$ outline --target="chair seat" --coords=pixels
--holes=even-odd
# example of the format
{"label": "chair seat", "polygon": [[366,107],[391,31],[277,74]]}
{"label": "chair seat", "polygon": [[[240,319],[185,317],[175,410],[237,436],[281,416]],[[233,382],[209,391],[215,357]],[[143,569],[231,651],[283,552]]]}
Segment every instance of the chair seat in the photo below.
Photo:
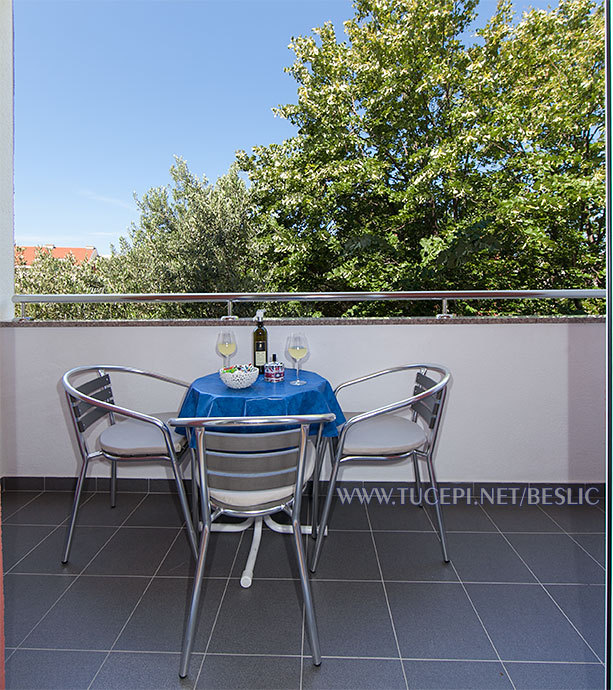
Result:
{"label": "chair seat", "polygon": [[[100,434],[98,442],[101,450],[112,455],[129,457],[138,456],[154,456],[167,455],[168,451],[162,432],[152,424],[131,419],[125,419],[108,427]],[[175,452],[179,452],[186,443],[186,437],[177,433],[172,427],[171,435]],[[151,413],[151,415],[165,422],[172,417],[176,417],[176,412],[165,412],[163,413]]]}
{"label": "chair seat", "polygon": [[[235,491],[215,489],[210,490],[211,501],[220,507],[245,509],[252,508],[264,508],[280,504],[291,497],[294,493],[294,485],[272,489],[253,491]],[[307,444],[307,453],[304,477],[305,484],[311,478],[316,464],[316,449],[310,440]]]}
{"label": "chair seat", "polygon": [[[360,455],[369,456],[402,454],[420,447],[427,441],[426,433],[420,425],[397,414],[386,414],[357,423],[347,433],[343,450],[343,455]],[[344,412],[347,420],[361,413],[355,412]]]}

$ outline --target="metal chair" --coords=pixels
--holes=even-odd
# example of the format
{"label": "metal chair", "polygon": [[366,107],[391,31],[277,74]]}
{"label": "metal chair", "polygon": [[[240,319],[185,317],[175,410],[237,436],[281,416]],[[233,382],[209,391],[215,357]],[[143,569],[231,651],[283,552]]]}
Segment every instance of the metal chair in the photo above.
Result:
{"label": "metal chair", "polygon": [[[313,663],[320,666],[321,657],[315,615],[301,534],[300,514],[302,493],[317,464],[317,447],[308,441],[310,427],[335,420],[335,414],[330,413],[313,415],[258,417],[178,418],[168,420],[170,426],[187,428],[190,444],[196,447],[201,529],[200,543],[191,601],[185,630],[179,676],[186,677],[192,650],[208,544],[213,522],[222,515],[259,519],[260,531],[262,518],[283,511],[291,517],[291,530],[298,563]],[[257,553],[256,537],[254,537],[255,553]]]}
{"label": "metal chair", "polygon": [[77,483],[62,563],[68,562],[83,487],[89,463],[93,459],[108,459],[111,463],[111,508],[116,506],[117,463],[129,461],[161,461],[171,463],[192,552],[197,554],[197,542],[186,496],[180,465],[189,456],[187,439],[169,428],[166,421],[177,412],[146,414],[116,405],[112,389],[110,372],[142,376],[189,389],[188,383],[170,377],[138,369],[116,365],[79,366],[65,373],[62,380],[78,446],[82,459],[82,464]]}
{"label": "metal chair", "polygon": [[[318,529],[310,570],[315,572],[322,550],[339,470],[342,465],[355,461],[378,462],[393,462],[412,458],[417,488],[421,497],[421,481],[419,460],[425,461],[432,493],[444,561],[449,561],[438,487],[433,465],[433,457],[446,397],[447,387],[451,377],[449,370],[441,364],[410,364],[380,371],[343,383],[335,389],[336,396],[343,389],[383,376],[416,370],[413,393],[410,397],[367,412],[359,413],[344,412],[348,420],[343,427],[338,439],[331,452],[332,460],[331,474],[325,503]],[[411,419],[406,418],[402,413],[410,413]],[[433,372],[438,380],[431,378]]]}

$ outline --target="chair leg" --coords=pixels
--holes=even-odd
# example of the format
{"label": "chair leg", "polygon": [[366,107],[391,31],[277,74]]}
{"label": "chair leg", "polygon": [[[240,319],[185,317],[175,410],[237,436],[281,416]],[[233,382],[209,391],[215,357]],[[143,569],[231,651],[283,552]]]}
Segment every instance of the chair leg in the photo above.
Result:
{"label": "chair leg", "polygon": [[329,439],[322,437],[317,448],[317,456],[315,469],[313,473],[313,477],[311,501],[311,535],[314,540],[318,533],[319,512],[319,480],[323,463],[323,459],[325,455],[325,450],[329,444]]}
{"label": "chair leg", "polygon": [[300,523],[296,520],[292,520],[293,532],[293,537],[299,569],[306,615],[307,629],[312,656],[313,664],[318,667],[321,663],[321,656],[317,626],[309,579],[306,564],[306,558],[302,538]]}
{"label": "chair leg", "polygon": [[317,567],[323,545],[333,497],[340,464],[334,457],[332,463],[332,470],[329,482],[329,486],[321,519],[318,528],[318,533],[314,551],[310,567],[311,572],[315,572]]}
{"label": "chair leg", "polygon": [[191,486],[192,512],[193,525],[198,532],[199,529],[199,516],[198,493],[198,487],[196,477],[196,461],[195,450],[190,448],[190,453],[191,457],[190,462]]}
{"label": "chair leg", "polygon": [[415,489],[419,498],[419,503],[417,504],[420,508],[424,508],[424,499],[422,491],[421,478],[421,474],[419,470],[419,461],[416,453],[412,453],[411,458],[413,461],[413,473],[415,476]]}
{"label": "chair leg", "polygon": [[210,534],[210,525],[204,525],[202,530],[197,565],[194,577],[194,583],[190,607],[186,624],[181,655],[179,676],[184,679],[187,675],[194,641],[194,634],[198,617],[198,612],[203,579],[206,555]]}
{"label": "chair leg", "polygon": [[435,501],[434,505],[436,514],[444,562],[447,563],[449,562],[446,539],[446,533],[443,520],[442,509],[440,502],[440,496],[433,465],[431,456],[428,452],[426,456],[426,460],[430,484],[434,494]]}
{"label": "chair leg", "polygon": [[64,552],[62,562],[64,564],[68,562],[70,553],[73,535],[77,517],[82,490],[88,466],[89,458],[85,458],[77,482],[73,503],[68,533],[66,539]]}
{"label": "chair leg", "polygon": [[317,471],[317,466],[313,476],[312,491],[310,504],[311,512],[311,536],[314,540],[317,535],[317,530],[319,515],[318,505],[319,501],[319,483],[316,475]]}
{"label": "chair leg", "polygon": [[110,493],[110,502],[111,508],[116,508],[117,484],[117,462],[113,460],[111,463],[111,470]]}
{"label": "chair leg", "polygon": [[176,461],[173,460],[171,463],[177,487],[180,502],[188,533],[188,537],[192,551],[196,558],[198,554],[198,549],[194,526],[192,522],[192,518],[190,514],[190,509],[187,500],[185,489],[180,471]]}

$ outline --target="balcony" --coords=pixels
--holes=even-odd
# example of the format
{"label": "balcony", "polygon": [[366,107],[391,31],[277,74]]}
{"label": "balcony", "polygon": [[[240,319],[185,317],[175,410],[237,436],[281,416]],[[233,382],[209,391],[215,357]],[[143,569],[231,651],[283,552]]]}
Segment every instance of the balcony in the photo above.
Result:
{"label": "balcony", "polygon": [[[221,321],[149,322],[4,322],[0,324],[0,440],[3,462],[3,527],[6,582],[7,687],[100,688],[204,687],[533,688],[550,687],[599,688],[604,686],[604,641],[605,323],[601,317],[319,320],[301,321],[312,350],[306,366],[336,383],[376,369],[412,361],[442,361],[452,370],[453,380],[436,460],[439,479],[448,489],[446,512],[452,563],[444,565],[429,512],[406,501],[413,473],[406,465],[350,467],[341,477],[352,501],[335,505],[330,533],[313,586],[324,660],[320,669],[312,667],[300,612],[297,574],[284,536],[266,530],[251,590],[241,590],[238,580],[250,539],[236,534],[215,535],[198,640],[188,681],[178,681],[178,653],[192,565],[169,477],[156,467],[123,468],[117,509],[107,508],[108,466],[95,466],[69,566],[61,567],[60,554],[77,462],[68,431],[59,380],[64,371],[79,364],[112,362],[141,367],[191,380],[220,366],[213,347]],[[250,358],[252,322],[235,320],[239,360]],[[290,321],[268,322],[270,351],[281,353]],[[169,402],[144,389],[119,391],[134,406],[146,396],[151,409]],[[380,389],[353,404],[373,406],[385,397],[402,396],[402,383],[395,389]]]}

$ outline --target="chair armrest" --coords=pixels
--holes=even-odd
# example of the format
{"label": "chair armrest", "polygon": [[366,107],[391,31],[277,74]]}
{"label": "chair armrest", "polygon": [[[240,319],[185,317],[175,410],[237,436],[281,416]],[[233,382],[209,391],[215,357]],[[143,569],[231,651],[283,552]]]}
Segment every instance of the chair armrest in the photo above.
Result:
{"label": "chair armrest", "polygon": [[335,395],[342,389],[349,386],[361,383],[385,375],[409,370],[420,369],[433,368],[432,365],[424,364],[411,364],[409,365],[404,365],[383,370],[376,372],[351,380],[339,384],[334,390]]}
{"label": "chair armrest", "polygon": [[185,388],[189,388],[189,384],[182,380],[153,372],[117,365],[98,365],[94,366],[84,366],[75,368],[64,375],[62,380],[65,390],[73,397],[93,406],[106,410],[111,413],[152,424],[158,427],[169,441],[171,437],[169,426],[156,417],[111,403],[96,399],[83,393],[73,386],[69,379],[75,374],[93,371],[108,373],[115,372],[135,374],[158,380]]}
{"label": "chair armrest", "polygon": [[190,387],[190,383],[176,378],[170,377],[152,372],[141,372],[146,376],[168,383],[182,387],[187,389]]}
{"label": "chair armrest", "polygon": [[384,375],[414,369],[427,370],[435,370],[443,375],[442,379],[432,387],[421,393],[412,395],[408,398],[362,413],[351,418],[344,424],[340,434],[338,446],[338,455],[342,453],[347,432],[354,425],[366,420],[402,410],[409,407],[414,403],[436,394],[446,386],[450,378],[450,373],[443,365],[423,364],[412,364],[392,368],[373,373],[341,384],[334,390],[335,394],[343,388],[352,385],[364,382]]}
{"label": "chair armrest", "polygon": [[114,371],[126,373],[131,373],[151,378],[176,385],[186,388],[189,388],[190,384],[188,382],[172,377],[154,372],[116,365],[111,365],[107,366],[100,366],[99,369],[106,371]]}

